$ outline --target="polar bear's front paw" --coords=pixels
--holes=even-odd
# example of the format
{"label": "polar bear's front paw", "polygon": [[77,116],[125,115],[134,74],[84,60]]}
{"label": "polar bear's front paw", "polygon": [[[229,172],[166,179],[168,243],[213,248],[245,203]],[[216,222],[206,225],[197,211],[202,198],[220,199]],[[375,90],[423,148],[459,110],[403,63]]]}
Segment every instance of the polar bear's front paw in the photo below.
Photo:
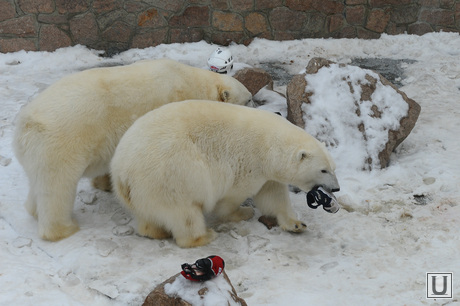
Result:
{"label": "polar bear's front paw", "polygon": [[293,219],[288,219],[287,222],[282,222],[278,221],[280,225],[281,228],[286,231],[295,232],[301,232],[305,231],[307,227],[306,224],[301,221]]}

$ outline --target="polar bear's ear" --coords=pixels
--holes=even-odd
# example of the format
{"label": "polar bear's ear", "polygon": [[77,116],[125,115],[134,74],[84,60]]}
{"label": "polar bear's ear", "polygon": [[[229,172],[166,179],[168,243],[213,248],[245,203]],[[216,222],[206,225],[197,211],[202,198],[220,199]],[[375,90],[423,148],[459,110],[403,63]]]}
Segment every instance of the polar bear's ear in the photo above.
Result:
{"label": "polar bear's ear", "polygon": [[228,102],[230,98],[230,93],[229,91],[222,88],[217,89],[219,90],[219,101],[224,102]]}
{"label": "polar bear's ear", "polygon": [[297,154],[297,159],[300,161],[307,160],[305,159],[310,159],[312,157],[311,154],[310,154],[305,150],[299,150]]}

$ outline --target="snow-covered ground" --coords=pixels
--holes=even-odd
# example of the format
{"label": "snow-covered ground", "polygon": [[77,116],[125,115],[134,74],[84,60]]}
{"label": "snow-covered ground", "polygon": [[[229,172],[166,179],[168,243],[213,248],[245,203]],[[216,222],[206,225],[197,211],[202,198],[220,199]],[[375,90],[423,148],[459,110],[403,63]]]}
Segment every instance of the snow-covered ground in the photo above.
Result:
{"label": "snow-covered ground", "polygon": [[[37,223],[23,207],[28,188],[25,174],[14,156],[11,146],[15,117],[20,108],[46,87],[65,75],[92,67],[126,64],[142,59],[169,57],[197,67],[204,67],[208,57],[216,47],[205,42],[165,45],[140,50],[133,49],[109,59],[98,56],[99,52],[79,46],[49,52],[19,52],[0,55],[0,305],[139,305],[156,285],[180,271],[180,265],[213,254],[221,256],[226,261],[226,271],[239,295],[250,305],[425,305],[457,304],[460,299],[460,161],[458,157],[460,150],[460,36],[455,33],[431,33],[420,37],[410,35],[384,36],[377,40],[341,39],[311,39],[278,42],[257,39],[250,46],[234,45],[229,47],[237,63],[236,68],[248,65],[257,67],[273,62],[293,75],[303,70],[310,59],[318,56],[342,63],[350,63],[353,58],[403,59],[416,61],[402,63],[401,90],[421,105],[422,111],[413,131],[392,156],[390,166],[383,170],[362,171],[345,166],[358,151],[334,155],[341,191],[336,194],[343,208],[336,215],[307,207],[304,194],[291,194],[293,205],[300,218],[309,226],[303,234],[288,233],[276,228],[269,230],[257,220],[259,213],[250,221],[217,225],[218,238],[208,246],[192,249],[181,249],[171,240],[160,241],[143,238],[131,233],[135,223],[116,201],[112,194],[93,189],[88,180],[83,179],[78,187],[74,212],[82,230],[69,238],[53,243],[41,240],[37,234]],[[435,301],[426,299],[426,272],[453,272],[453,299]],[[276,108],[284,101],[278,99],[269,107]],[[276,90],[282,91],[286,86],[277,86]],[[271,96],[266,91],[259,95]]]}

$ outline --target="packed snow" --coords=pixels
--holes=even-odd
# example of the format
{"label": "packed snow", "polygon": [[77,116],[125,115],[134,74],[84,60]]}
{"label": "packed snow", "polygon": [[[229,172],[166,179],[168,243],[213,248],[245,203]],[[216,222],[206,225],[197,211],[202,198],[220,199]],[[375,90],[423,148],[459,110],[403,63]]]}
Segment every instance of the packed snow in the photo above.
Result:
{"label": "packed snow", "polygon": [[[237,292],[250,305],[434,305],[457,304],[460,298],[460,225],[460,163],[458,159],[460,122],[460,37],[458,33],[431,33],[420,36],[411,35],[383,36],[377,40],[343,39],[310,39],[278,42],[259,39],[247,46],[235,45],[228,46],[236,62],[235,69],[248,66],[260,67],[272,62],[291,75],[300,74],[312,57],[322,57],[340,63],[350,63],[353,59],[366,58],[402,60],[401,90],[421,105],[422,110],[414,130],[392,155],[389,167],[382,170],[363,171],[350,165],[350,161],[363,154],[361,145],[347,146],[347,151],[331,151],[335,160],[341,189],[336,195],[342,208],[335,214],[308,208],[304,193],[291,194],[294,209],[308,227],[306,232],[299,234],[288,233],[276,228],[269,230],[257,220],[260,214],[256,209],[256,216],[249,221],[214,225],[219,237],[207,246],[191,249],[181,249],[171,240],[153,240],[135,235],[135,222],[110,193],[93,189],[88,179],[82,179],[78,187],[74,213],[82,229],[71,237],[58,242],[43,241],[38,237],[36,221],[23,208],[28,189],[26,176],[14,155],[11,145],[14,129],[14,120],[19,110],[45,88],[65,75],[93,67],[129,64],[138,60],[168,57],[193,66],[206,68],[206,59],[218,47],[204,42],[166,45],[143,49],[133,49],[110,58],[101,57],[101,52],[78,46],[60,49],[54,52],[17,52],[0,55],[0,305],[139,305],[156,286],[179,271],[181,264],[211,255],[219,255],[226,261],[225,269]],[[426,298],[426,272],[453,272],[453,298],[432,300]],[[286,115],[285,98],[264,88],[256,96],[269,102],[263,108]],[[326,86],[330,91],[340,83],[325,76],[314,86]],[[330,120],[332,130],[342,129],[341,120]],[[286,84],[275,81],[275,90],[284,93]],[[388,103],[386,94],[382,93],[382,103]],[[349,71],[350,77],[359,72]]]}

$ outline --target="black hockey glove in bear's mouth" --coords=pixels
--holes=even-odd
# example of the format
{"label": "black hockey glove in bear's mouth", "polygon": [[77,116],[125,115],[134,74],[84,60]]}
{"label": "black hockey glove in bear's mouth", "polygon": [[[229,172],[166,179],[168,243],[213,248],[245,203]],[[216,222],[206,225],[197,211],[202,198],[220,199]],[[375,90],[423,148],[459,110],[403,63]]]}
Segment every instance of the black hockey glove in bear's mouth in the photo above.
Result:
{"label": "black hockey glove in bear's mouth", "polygon": [[340,207],[336,198],[331,192],[329,192],[322,187],[316,187],[308,192],[306,196],[307,200],[307,203],[310,208],[315,209],[322,204],[324,210],[330,213],[336,213],[340,208]]}

